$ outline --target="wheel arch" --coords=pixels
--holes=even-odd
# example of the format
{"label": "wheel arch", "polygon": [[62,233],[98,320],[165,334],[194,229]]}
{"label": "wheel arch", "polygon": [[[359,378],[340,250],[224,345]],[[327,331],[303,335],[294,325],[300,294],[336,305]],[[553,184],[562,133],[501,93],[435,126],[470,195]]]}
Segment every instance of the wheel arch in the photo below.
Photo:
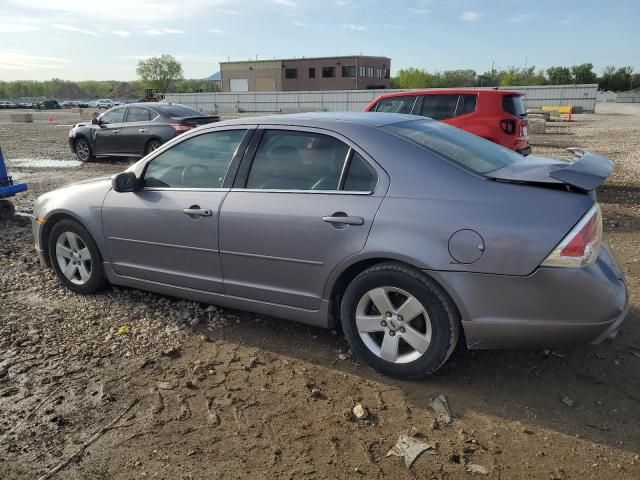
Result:
{"label": "wheel arch", "polygon": [[423,276],[427,278],[439,288],[444,296],[448,299],[459,320],[460,318],[460,310],[454,298],[445,286],[434,277],[415,265],[409,259],[391,256],[382,255],[355,259],[335,269],[325,287],[325,296],[329,301],[329,323],[330,327],[335,328],[339,326],[340,311],[342,300],[345,290],[351,281],[364,271],[372,266],[384,263],[392,263],[402,265],[411,269]]}
{"label": "wheel arch", "polygon": [[150,143],[153,141],[159,141],[162,146],[163,144],[167,142],[160,137],[161,136],[155,135],[151,137],[145,142],[145,145],[143,155],[147,155],[152,152],[147,152]]}
{"label": "wheel arch", "polygon": [[[79,217],[70,212],[64,211],[59,211],[50,215],[41,230],[40,234],[39,243],[47,266],[51,268],[51,263],[49,253],[49,238],[53,227],[61,221],[66,220],[70,220],[74,221],[80,225],[93,237],[91,231]],[[96,245],[103,260],[104,260],[104,255],[99,244],[94,237],[93,239]]]}

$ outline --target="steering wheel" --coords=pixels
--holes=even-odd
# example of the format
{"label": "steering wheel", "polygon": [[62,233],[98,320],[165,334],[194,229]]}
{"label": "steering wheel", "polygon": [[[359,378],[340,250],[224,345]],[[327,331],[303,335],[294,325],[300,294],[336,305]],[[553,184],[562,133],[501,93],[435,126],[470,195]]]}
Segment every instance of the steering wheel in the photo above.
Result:
{"label": "steering wheel", "polygon": [[192,171],[199,169],[203,172],[205,176],[209,175],[213,172],[204,164],[192,164],[184,167],[181,174],[181,184],[184,185],[188,183],[184,180],[187,179],[192,175]]}

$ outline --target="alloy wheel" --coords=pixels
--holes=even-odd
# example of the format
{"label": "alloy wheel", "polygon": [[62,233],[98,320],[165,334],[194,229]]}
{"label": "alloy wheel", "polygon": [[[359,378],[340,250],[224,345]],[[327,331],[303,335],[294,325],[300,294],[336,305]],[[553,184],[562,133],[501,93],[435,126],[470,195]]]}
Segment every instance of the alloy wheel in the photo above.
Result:
{"label": "alloy wheel", "polygon": [[395,287],[383,286],[371,290],[364,294],[359,301],[356,308],[356,328],[363,342],[372,353],[386,361],[393,363],[407,363],[415,361],[425,354],[431,344],[432,330],[431,322],[428,314],[421,302],[407,291]]}
{"label": "alloy wheel", "polygon": [[87,283],[91,277],[92,265],[92,261],[91,254],[88,247],[79,235],[69,231],[60,234],[56,241],[56,258],[62,274],[71,282],[77,285],[83,285]]}
{"label": "alloy wheel", "polygon": [[82,161],[87,161],[90,157],[90,148],[87,142],[83,139],[80,139],[76,144],[76,151],[78,158]]}

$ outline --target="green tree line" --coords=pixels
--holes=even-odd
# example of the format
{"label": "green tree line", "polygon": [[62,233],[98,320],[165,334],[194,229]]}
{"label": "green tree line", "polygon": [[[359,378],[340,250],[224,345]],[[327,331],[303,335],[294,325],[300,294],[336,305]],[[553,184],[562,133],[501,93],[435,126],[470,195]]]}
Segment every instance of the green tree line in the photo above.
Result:
{"label": "green tree line", "polygon": [[[63,99],[68,98],[72,99],[107,98],[129,96],[143,96],[145,88],[152,86],[141,80],[136,80],[125,82],[111,80],[103,81],[85,81],[71,82],[55,78],[47,81],[20,80],[16,81],[0,81],[0,99],[16,99],[22,97],[51,97]],[[189,93],[217,91],[218,87],[217,82],[204,79],[182,79],[174,82],[167,91],[172,92]],[[57,95],[61,92],[76,92],[78,95]]]}
{"label": "green tree line", "polygon": [[512,67],[505,69],[497,69],[493,68],[479,75],[475,70],[447,70],[440,72],[432,72],[415,68],[400,69],[397,76],[392,79],[392,88],[432,88],[455,87],[481,87],[576,84],[598,83],[600,90],[625,91],[640,88],[640,73],[635,73],[633,67],[624,67],[606,66],[599,76],[590,62],[569,67],[557,66],[539,70],[534,66],[524,68]]}

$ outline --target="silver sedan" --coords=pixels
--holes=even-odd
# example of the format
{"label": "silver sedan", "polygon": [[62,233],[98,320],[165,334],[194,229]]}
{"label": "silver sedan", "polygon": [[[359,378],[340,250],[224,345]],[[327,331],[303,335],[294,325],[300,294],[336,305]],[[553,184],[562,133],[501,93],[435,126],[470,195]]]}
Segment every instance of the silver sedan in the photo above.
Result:
{"label": "silver sedan", "polygon": [[627,294],[622,274],[602,241],[602,219],[594,190],[610,175],[614,164],[604,156],[577,150],[572,162],[534,156],[524,157],[448,125],[407,115],[371,113],[335,113],[246,118],[200,127],[169,142],[118,175],[74,184],[41,196],[35,206],[34,233],[36,247],[43,262],[54,269],[63,284],[75,292],[89,294],[112,283],[328,327],[341,326],[354,352],[379,371],[402,379],[431,375],[449,358],[462,333],[469,348],[542,347],[599,342],[615,334],[628,309]]}

